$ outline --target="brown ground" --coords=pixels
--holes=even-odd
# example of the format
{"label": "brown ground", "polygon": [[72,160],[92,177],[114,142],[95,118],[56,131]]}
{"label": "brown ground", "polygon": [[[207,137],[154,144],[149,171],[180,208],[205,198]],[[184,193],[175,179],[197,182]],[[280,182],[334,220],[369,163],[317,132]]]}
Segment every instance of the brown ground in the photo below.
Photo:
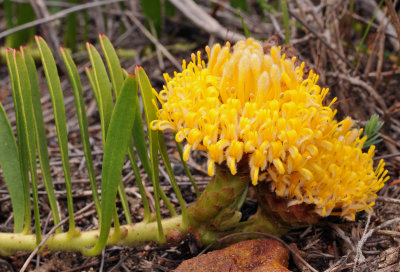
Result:
{"label": "brown ground", "polygon": [[[295,53],[320,75],[319,84],[330,88],[329,100],[337,96],[338,119],[348,115],[355,119],[362,126],[371,114],[377,113],[386,122],[381,134],[384,141],[377,145],[377,157],[385,158],[391,178],[381,191],[372,216],[361,212],[353,223],[336,218],[328,218],[313,226],[292,231],[283,236],[283,240],[297,250],[298,254],[319,271],[400,271],[399,259],[400,239],[400,176],[400,98],[399,39],[395,30],[400,24],[390,16],[390,11],[384,4],[365,40],[365,50],[357,50],[367,24],[375,9],[376,1],[356,1],[352,14],[347,1],[314,1],[294,1],[288,0],[291,15],[291,51]],[[115,247],[107,248],[101,256],[89,258],[70,252],[45,252],[31,262],[28,270],[45,271],[168,271],[175,268],[183,260],[197,255],[201,249],[189,238],[177,245],[161,246],[151,244],[134,249]],[[135,57],[122,60],[122,64],[130,73],[138,63],[146,70],[154,87],[160,89],[163,82],[162,73],[176,70],[170,59],[158,56],[152,44],[129,16],[134,16],[144,23],[144,16],[132,7],[122,8],[112,5],[102,11],[107,14],[106,23],[109,29],[106,33],[117,47],[136,50]],[[183,57],[188,59],[191,51],[202,50],[210,42],[216,41],[221,42],[230,37],[223,28],[212,35],[207,32],[211,29],[206,20],[201,30],[177,10],[174,17],[164,19],[163,31],[158,41],[167,48],[179,63]],[[80,210],[92,201],[88,178],[84,163],[72,93],[65,75],[61,75],[63,80],[69,132],[71,170],[73,175],[75,210]],[[50,101],[41,68],[39,68],[43,90],[44,113],[47,124],[49,149],[56,192],[62,213],[66,214],[65,190]],[[244,19],[252,37],[267,41],[272,35],[279,37],[285,32],[281,20],[282,14],[278,12],[271,14],[262,11],[255,1],[249,1],[249,14],[243,13]],[[85,100],[87,106],[96,170],[100,175],[102,154],[100,125],[92,93],[86,89]],[[228,1],[222,1],[222,6],[213,8],[209,1],[198,1],[199,6],[209,14],[213,14],[224,27],[236,33],[243,33],[242,25],[234,10],[226,6]],[[137,192],[132,171],[127,164],[124,170],[124,182],[127,189],[133,220],[140,221],[144,211],[135,196]],[[181,166],[173,142],[167,140],[172,162],[185,199],[189,203],[194,200],[194,194]],[[11,209],[9,199],[4,182],[0,179],[0,231],[12,230]],[[0,98],[14,124],[10,86],[5,65],[0,65]],[[201,188],[209,179],[206,172],[204,155],[197,151],[188,165]],[[30,253],[21,252],[12,256],[0,259],[0,271],[18,271]],[[93,208],[76,224],[83,229],[92,229],[99,225]],[[49,210],[43,184],[40,188],[40,207],[45,223]],[[308,271],[293,255],[288,266],[292,271]],[[161,174],[161,182],[171,200],[175,198],[167,180]],[[90,40],[94,42],[100,29],[97,23],[90,26]],[[88,65],[86,55],[82,53],[76,53],[76,58],[81,67]],[[244,206],[244,214],[254,211],[255,203],[249,199]],[[125,36],[119,31],[119,20],[130,33]],[[88,13],[95,18],[96,9]],[[82,81],[85,87],[89,86],[88,81]],[[164,206],[164,216],[168,216],[168,212]],[[280,1],[269,1],[271,5]],[[166,135],[167,139],[172,139],[172,135]],[[47,230],[52,227],[51,219]],[[56,38],[63,36],[57,32]],[[327,41],[329,48],[322,41]],[[143,170],[143,178],[147,181]]]}

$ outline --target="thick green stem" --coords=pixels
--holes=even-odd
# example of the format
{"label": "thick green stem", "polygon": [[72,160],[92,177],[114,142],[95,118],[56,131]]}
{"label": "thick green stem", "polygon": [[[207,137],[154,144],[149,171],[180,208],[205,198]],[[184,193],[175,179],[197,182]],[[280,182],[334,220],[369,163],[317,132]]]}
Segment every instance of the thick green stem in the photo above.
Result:
{"label": "thick green stem", "polygon": [[243,193],[247,192],[246,189],[250,183],[250,177],[247,170],[243,175],[240,171],[236,175],[232,175],[227,167],[223,166],[217,166],[215,174],[199,197],[188,209],[191,224],[196,225],[210,223],[228,209],[233,212],[240,209],[239,205],[243,203],[241,201]]}
{"label": "thick green stem", "polygon": [[[114,229],[111,230],[107,244],[108,246],[115,245],[136,246],[144,244],[148,242],[158,242],[157,222],[147,223],[142,222],[140,223],[120,226],[120,232],[121,234],[118,239],[113,239]],[[53,234],[46,242],[44,246],[44,250],[56,251],[60,250],[65,251],[78,251],[84,254],[87,252],[87,248],[93,247],[97,242],[99,235],[99,230],[82,232],[74,236],[68,235],[68,233],[63,233]],[[30,235],[19,233],[0,233],[0,252],[11,252],[21,250],[28,251],[32,251],[37,247],[35,235]],[[165,240],[168,242],[177,242],[181,240],[183,236],[187,234],[189,228],[182,223],[182,216],[177,216],[169,219],[162,220],[162,223],[165,235]]]}

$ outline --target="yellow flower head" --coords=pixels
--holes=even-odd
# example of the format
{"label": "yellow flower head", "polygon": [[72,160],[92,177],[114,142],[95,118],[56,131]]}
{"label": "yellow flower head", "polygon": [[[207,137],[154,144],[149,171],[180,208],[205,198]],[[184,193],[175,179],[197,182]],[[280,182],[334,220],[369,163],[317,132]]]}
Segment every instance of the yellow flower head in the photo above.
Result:
{"label": "yellow flower head", "polygon": [[237,42],[233,47],[228,43],[222,47],[218,44],[206,49],[208,56],[208,65],[202,60],[200,52],[191,55],[192,60],[188,65],[184,60],[181,73],[175,72],[173,79],[165,74],[166,85],[157,97],[162,106],[158,111],[158,120],[152,121],[152,128],[161,130],[170,129],[176,133],[177,142],[187,141],[184,151],[184,160],[188,160],[191,150],[195,149],[208,151],[208,172],[210,176],[214,175],[215,164],[225,164],[235,176],[237,163],[243,159],[248,160],[250,176],[254,185],[258,184],[259,174],[267,174],[274,192],[279,196],[288,199],[289,206],[301,203],[314,204],[316,213],[322,216],[337,214],[350,218],[354,218],[354,213],[371,207],[378,191],[387,179],[383,160],[373,171],[374,146],[366,154],[361,151],[366,138],[359,139],[361,131],[353,128],[353,123],[349,117],[339,123],[334,118],[335,112],[331,107],[332,103],[327,106],[322,104],[328,90],[316,85],[318,76],[311,71],[307,78],[303,78],[304,63],[300,66],[295,66],[295,58],[288,59],[281,55],[278,47],[272,47],[269,54],[264,54],[261,44],[253,39]]}

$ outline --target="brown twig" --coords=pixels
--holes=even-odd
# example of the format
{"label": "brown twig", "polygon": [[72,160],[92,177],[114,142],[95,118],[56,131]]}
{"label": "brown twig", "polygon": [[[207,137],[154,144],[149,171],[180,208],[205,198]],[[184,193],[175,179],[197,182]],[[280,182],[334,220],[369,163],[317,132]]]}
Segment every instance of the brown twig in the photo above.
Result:
{"label": "brown twig", "polygon": [[386,5],[388,8],[389,14],[391,18],[393,24],[396,32],[397,33],[397,37],[399,41],[399,45],[400,43],[400,24],[399,19],[394,8],[393,4],[391,0],[385,0]]}
{"label": "brown twig", "polygon": [[374,88],[367,83],[355,77],[353,77],[339,73],[327,73],[327,75],[329,75],[343,79],[347,81],[351,84],[357,86],[358,86],[366,90],[369,94],[371,96],[375,99],[384,112],[387,108],[386,104],[384,100],[377,92]]}
{"label": "brown twig", "polygon": [[375,233],[387,236],[394,237],[400,237],[400,232],[388,230],[376,230]]}
{"label": "brown twig", "polygon": [[200,28],[207,32],[220,38],[226,40],[236,41],[245,39],[246,38],[242,35],[229,30],[224,27],[216,20],[207,13],[201,8],[192,0],[170,0],[170,2],[186,16],[190,20],[196,25]]}
{"label": "brown twig", "polygon": [[154,37],[136,17],[132,12],[128,12],[126,13],[128,17],[140,30],[155,46],[165,55],[178,70],[181,70],[181,66],[179,63],[167,49],[160,43],[156,37]]}
{"label": "brown twig", "polygon": [[400,204],[400,199],[391,198],[387,197],[384,197],[378,196],[376,200],[378,201],[392,203],[396,204]]}
{"label": "brown twig", "polygon": [[334,53],[349,67],[353,66],[352,65],[349,60],[342,55],[334,48],[323,38],[306,23],[290,10],[289,11],[289,15],[293,17],[309,31],[317,38],[330,50]]}

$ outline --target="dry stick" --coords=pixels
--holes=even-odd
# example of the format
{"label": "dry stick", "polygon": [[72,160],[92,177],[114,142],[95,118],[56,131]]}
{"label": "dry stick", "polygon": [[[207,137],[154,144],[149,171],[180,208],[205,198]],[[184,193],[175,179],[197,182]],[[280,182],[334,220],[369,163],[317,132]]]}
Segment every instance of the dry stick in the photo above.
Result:
{"label": "dry stick", "polygon": [[101,252],[101,260],[100,265],[99,272],[103,272],[104,266],[105,252],[104,248]]}
{"label": "dry stick", "polygon": [[367,230],[369,227],[371,219],[372,214],[370,212],[368,215],[366,224],[362,235],[360,239],[357,244],[356,249],[356,255],[354,259],[353,272],[357,271],[356,270],[357,265],[359,262],[365,262],[365,258],[362,252],[362,248],[368,238],[367,234]]}
{"label": "dry stick", "polygon": [[355,251],[355,248],[351,240],[339,226],[335,224],[330,224],[330,225],[336,232],[339,236],[341,238],[351,247],[352,251]]}
{"label": "dry stick", "polygon": [[[57,49],[60,47],[60,43],[57,37],[57,33],[55,28],[54,25],[49,22],[41,26],[41,30],[44,36],[48,42],[54,53],[56,58],[57,62],[61,63],[62,57],[60,51]],[[46,5],[43,0],[29,0],[30,3],[35,14],[37,18],[45,18],[50,16],[50,13]],[[62,71],[65,72],[67,71],[64,68],[60,68],[66,71]]]}
{"label": "dry stick", "polygon": [[179,70],[181,70],[181,66],[179,63],[165,47],[148,31],[145,27],[136,17],[132,12],[126,12],[127,15],[131,20],[141,31],[151,42],[155,44],[155,46],[159,48],[159,49],[172,63]]}
{"label": "dry stick", "polygon": [[387,154],[387,155],[378,156],[373,158],[375,160],[385,159],[389,158],[396,157],[400,156],[400,152],[396,152],[398,153]]}
{"label": "dry stick", "polygon": [[247,39],[243,35],[233,32],[223,27],[220,23],[207,13],[201,8],[192,0],[168,0],[197,26],[205,31],[222,39],[227,40],[235,41]]}
{"label": "dry stick", "polygon": [[218,239],[208,246],[202,251],[197,255],[200,256],[203,254],[214,245],[223,241],[224,240],[238,236],[245,235],[258,235],[262,236],[279,241],[281,243],[299,260],[309,269],[313,272],[319,272],[315,269],[306,261],[294,250],[287,244],[281,239],[273,235],[268,233],[258,232],[243,232],[239,233],[236,233],[230,234]]}
{"label": "dry stick", "polygon": [[400,204],[400,199],[391,198],[387,197],[384,197],[378,196],[376,200],[378,201],[392,203],[396,204]]}
{"label": "dry stick", "polygon": [[[351,13],[348,11],[346,11],[346,14],[352,17],[352,18],[357,20],[365,24],[370,24],[370,22],[361,16],[355,13]],[[384,34],[390,38],[396,38],[396,35],[394,35],[386,29],[385,28]],[[371,23],[371,27],[378,29],[379,27],[380,26],[375,23]]]}
{"label": "dry stick", "polygon": [[378,234],[384,235],[387,236],[396,237],[400,237],[400,232],[388,230],[376,230],[375,233]]}
{"label": "dry stick", "polygon": [[[45,243],[56,230],[57,229],[64,224],[69,221],[69,216],[68,216],[62,220],[49,231],[43,238],[43,239],[29,256],[22,267],[20,271],[20,272],[24,272],[29,264],[33,258]],[[86,206],[76,213],[75,212],[76,219],[77,220],[81,218],[81,217],[86,215],[78,216],[76,216],[77,215],[81,214],[89,209],[94,206],[94,202],[92,202]]]}
{"label": "dry stick", "polygon": [[364,89],[376,100],[383,111],[386,111],[387,107],[384,100],[376,91],[376,90],[367,83],[357,78],[342,74],[338,73],[327,73],[327,75],[338,77],[347,81],[353,85],[355,85],[363,88]]}
{"label": "dry stick", "polygon": [[348,67],[350,67],[352,66],[348,59],[347,59],[343,56],[334,48],[324,39],[315,31],[306,23],[290,10],[289,11],[289,15],[293,17],[302,25],[309,31],[319,39],[325,46],[339,57],[342,61],[346,63]]}
{"label": "dry stick", "polygon": [[2,32],[0,32],[0,39],[1,39],[9,35],[19,31],[45,23],[53,21],[57,19],[59,19],[71,13],[99,6],[113,4],[111,3],[116,3],[126,1],[124,0],[108,0],[110,1],[105,1],[93,2],[85,4],[79,5],[75,5],[74,7],[66,9],[45,18],[43,18],[24,24],[10,29]]}
{"label": "dry stick", "polygon": [[394,8],[393,4],[391,0],[385,0],[387,6],[389,10],[389,13],[396,31],[398,40],[400,45],[400,24],[399,19]]}

